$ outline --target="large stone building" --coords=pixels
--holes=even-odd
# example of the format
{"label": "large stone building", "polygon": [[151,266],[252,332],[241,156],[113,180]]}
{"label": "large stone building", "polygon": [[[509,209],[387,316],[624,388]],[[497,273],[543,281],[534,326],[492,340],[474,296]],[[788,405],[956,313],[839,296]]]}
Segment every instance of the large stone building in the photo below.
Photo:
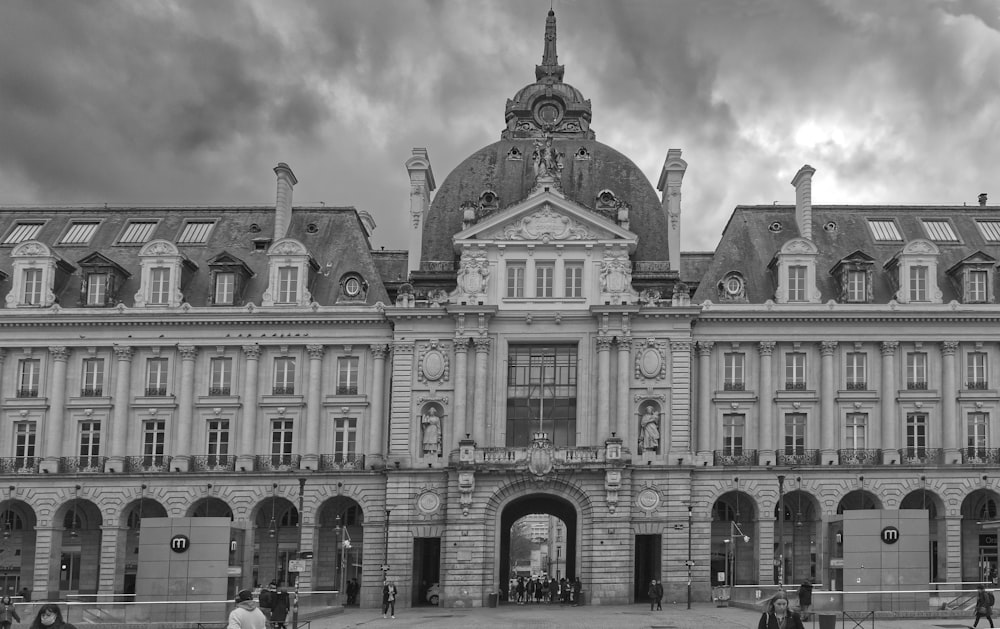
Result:
{"label": "large stone building", "polygon": [[245,534],[233,562],[232,586],[290,580],[288,561],[307,553],[298,583],[303,590],[332,590],[355,576],[362,584],[361,605],[378,605],[383,569],[398,582],[404,604],[419,604],[435,582],[446,606],[481,606],[509,577],[509,527],[522,516],[547,513],[566,525],[564,573],[581,579],[591,604],[624,603],[643,599],[649,578],[664,578],[669,601],[684,597],[690,570],[693,596],[706,600],[713,584],[793,582],[809,576],[837,588],[842,547],[838,514],[851,509],[926,509],[930,527],[928,581],[975,582],[997,565],[995,537],[977,523],[996,517],[1000,388],[996,294],[1000,228],[996,207],[966,207],[813,207],[807,166],[794,179],[794,206],[736,207],[716,253],[681,253],[681,186],[687,165],[676,148],[668,151],[656,188],[625,155],[597,141],[590,101],[565,81],[556,54],[555,15],[549,12],[537,79],[508,99],[501,139],[466,158],[437,188],[427,151],[415,148],[410,160],[409,252],[373,251],[371,217],[352,208],[293,206],[294,173],[278,164],[276,204],[265,207],[0,207],[0,347],[1,585],[56,596],[133,592],[141,517],[228,516]]}

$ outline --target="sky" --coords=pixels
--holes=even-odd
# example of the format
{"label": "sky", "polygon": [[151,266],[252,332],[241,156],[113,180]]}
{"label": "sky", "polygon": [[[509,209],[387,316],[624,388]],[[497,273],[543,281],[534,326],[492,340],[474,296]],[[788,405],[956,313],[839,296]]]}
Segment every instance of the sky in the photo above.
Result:
{"label": "sky", "polygon": [[[376,224],[372,245],[405,250],[410,185],[404,164],[414,147],[427,148],[438,186],[465,157],[500,138],[506,100],[535,79],[550,0],[74,0],[1,0],[0,5],[0,205],[40,204],[199,205],[274,204],[276,163],[287,162],[297,176],[294,203],[354,207],[370,213]],[[814,167],[813,204],[974,205],[983,191],[1000,206],[1000,0],[554,0],[563,78],[591,100],[596,138],[630,157],[655,185],[668,148],[680,148],[688,165],[682,189],[682,239],[684,251],[712,250],[736,204],[794,204],[793,176],[804,163]]]}

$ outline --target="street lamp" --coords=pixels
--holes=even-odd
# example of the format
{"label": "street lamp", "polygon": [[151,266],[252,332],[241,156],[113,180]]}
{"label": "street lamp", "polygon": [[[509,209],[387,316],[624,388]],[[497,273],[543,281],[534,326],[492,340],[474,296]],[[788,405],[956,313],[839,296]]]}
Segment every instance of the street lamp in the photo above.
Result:
{"label": "street lamp", "polygon": [[779,587],[784,585],[784,560],[783,556],[784,548],[784,522],[785,518],[784,507],[784,487],[785,475],[777,475],[778,483],[779,496],[778,511],[778,562],[778,573],[777,575]]}
{"label": "street lamp", "polygon": [[[296,557],[302,558],[301,546],[304,529],[304,515],[303,511],[304,499],[304,490],[306,482],[306,478],[299,478],[298,511],[298,519],[299,527],[297,547],[298,552]],[[295,584],[294,597],[292,607],[292,629],[298,629],[299,600],[299,591],[300,573],[296,573],[295,578]]]}
{"label": "street lamp", "polygon": [[347,550],[351,548],[351,540],[346,523],[341,524],[342,520],[340,514],[336,518],[337,523],[336,528],[339,537],[340,557],[340,591],[343,598],[343,605],[347,607],[346,588],[347,558]]}
{"label": "street lamp", "polygon": [[687,575],[687,609],[691,609],[692,579],[692,570],[693,566],[692,553],[692,524],[693,520],[692,505],[688,504],[688,514],[687,512],[688,521],[687,560],[686,559]]}
{"label": "street lamp", "polygon": [[278,530],[275,516],[277,483],[273,483],[271,516],[268,533],[269,537],[274,540],[274,558],[273,579],[276,583],[278,579],[279,563],[279,541]]}
{"label": "street lamp", "polygon": [[738,532],[745,543],[749,543],[751,538],[743,532],[739,524],[734,520],[730,520],[730,538],[726,541],[730,542],[731,560],[731,566],[729,582],[730,587],[735,587],[736,554],[736,537],[735,533]]}

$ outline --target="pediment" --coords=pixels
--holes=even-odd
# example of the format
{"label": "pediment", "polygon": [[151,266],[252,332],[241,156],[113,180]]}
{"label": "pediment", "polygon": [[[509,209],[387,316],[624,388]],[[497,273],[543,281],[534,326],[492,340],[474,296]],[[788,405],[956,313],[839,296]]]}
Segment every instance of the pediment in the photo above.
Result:
{"label": "pediment", "polygon": [[94,252],[81,259],[76,263],[82,268],[109,268],[113,269],[126,278],[131,275],[126,269],[116,262],[99,252]]}
{"label": "pediment", "polygon": [[546,243],[559,241],[570,242],[603,242],[612,241],[634,245],[637,241],[637,235],[571,201],[552,193],[540,193],[455,235],[455,244],[471,241],[509,242],[513,241]]}
{"label": "pediment", "polygon": [[207,262],[209,267],[239,267],[246,271],[247,273],[252,275],[252,272],[249,266],[241,259],[233,255],[226,251],[223,251]]}
{"label": "pediment", "polygon": [[996,266],[997,259],[980,250],[978,250],[955,264],[946,272],[949,274],[954,274],[966,267],[981,267]]}

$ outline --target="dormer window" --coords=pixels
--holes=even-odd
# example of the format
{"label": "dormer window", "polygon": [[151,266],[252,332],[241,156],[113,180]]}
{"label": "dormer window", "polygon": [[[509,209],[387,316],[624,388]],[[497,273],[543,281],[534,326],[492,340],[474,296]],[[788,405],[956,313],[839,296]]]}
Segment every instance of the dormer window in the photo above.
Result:
{"label": "dormer window", "polygon": [[55,303],[57,294],[75,268],[57,256],[45,245],[37,241],[29,241],[16,245],[11,252],[13,263],[13,285],[6,298],[7,307],[47,307]]}
{"label": "dormer window", "polygon": [[840,302],[845,303],[872,303],[872,279],[874,258],[860,251],[856,251],[838,262],[830,272],[840,285]]}
{"label": "dormer window", "polygon": [[895,292],[894,297],[900,303],[922,302],[927,303],[942,303],[942,294],[937,284],[937,264],[939,249],[934,243],[922,239],[907,243],[901,251],[884,265]]}
{"label": "dormer window", "polygon": [[80,305],[84,307],[107,307],[116,305],[119,301],[119,293],[121,288],[130,275],[125,269],[110,259],[99,253],[94,253],[78,261],[82,277],[80,293]]}
{"label": "dormer window", "polygon": [[806,301],[806,289],[807,267],[800,265],[793,265],[788,267],[788,302],[802,302]]}
{"label": "dormer window", "polygon": [[341,299],[347,301],[364,301],[367,297],[367,292],[370,285],[361,276],[355,273],[350,273],[343,276],[340,281],[341,291]]}
{"label": "dormer window", "polygon": [[742,274],[736,271],[731,271],[725,275],[721,281],[717,285],[720,301],[725,302],[746,302],[746,283]]}
{"label": "dormer window", "polygon": [[208,264],[210,271],[210,284],[211,288],[210,303],[217,306],[225,306],[242,305],[246,287],[255,273],[240,259],[224,251],[210,260]]}
{"label": "dormer window", "polygon": [[946,273],[960,296],[963,303],[994,303],[993,278],[996,266],[996,259],[981,251],[977,251],[950,268]]}
{"label": "dormer window", "polygon": [[154,240],[143,246],[139,253],[141,268],[140,288],[135,297],[135,307],[155,306],[160,307],[179,307],[184,299],[181,289],[188,276],[197,270],[197,266],[180,253],[174,244],[164,240]]}
{"label": "dormer window", "polygon": [[784,244],[768,267],[774,275],[776,281],[775,300],[779,303],[820,303],[820,294],[816,282],[815,262],[819,252],[812,242],[804,238],[794,238]]}
{"label": "dormer window", "polygon": [[0,244],[7,245],[14,245],[35,239],[43,226],[45,222],[37,221],[21,221],[14,225]]}
{"label": "dormer window", "polygon": [[269,263],[269,280],[268,287],[263,297],[262,306],[308,306],[313,298],[306,285],[319,268],[318,264],[312,259],[304,245],[298,241],[290,238],[286,238],[276,242],[268,251]]}

